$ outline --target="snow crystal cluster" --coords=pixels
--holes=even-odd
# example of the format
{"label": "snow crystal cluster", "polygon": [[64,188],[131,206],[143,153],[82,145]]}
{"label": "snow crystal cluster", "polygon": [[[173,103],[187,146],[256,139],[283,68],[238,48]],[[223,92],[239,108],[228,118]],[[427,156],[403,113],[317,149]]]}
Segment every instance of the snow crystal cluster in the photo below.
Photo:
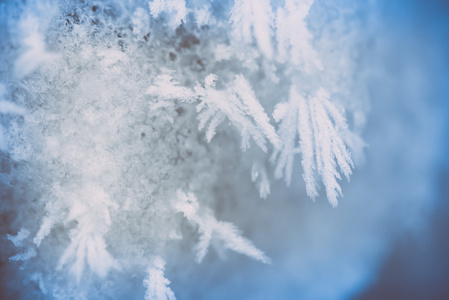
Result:
{"label": "snow crystal cluster", "polygon": [[[343,196],[339,181],[344,176],[348,181],[354,167],[352,154],[360,154],[365,144],[358,134],[363,128],[366,105],[351,102],[346,96],[355,84],[349,75],[357,67],[346,57],[341,57],[346,74],[340,74],[341,65],[330,62],[340,54],[336,49],[330,54],[324,41],[329,32],[322,28],[321,36],[311,35],[307,17],[314,4],[313,0],[272,1],[268,0],[206,1],[199,0],[103,1],[42,1],[8,1],[0,3],[0,24],[2,40],[0,48],[0,148],[9,167],[1,180],[23,192],[14,196],[21,207],[21,225],[8,238],[18,249],[9,260],[21,263],[37,286],[36,293],[48,299],[109,299],[123,296],[113,282],[120,282],[133,290],[136,277],[146,290],[141,296],[146,299],[176,299],[163,270],[172,257],[194,252],[196,262],[201,263],[212,246],[220,253],[227,249],[243,254],[263,263],[271,263],[270,258],[255,246],[233,223],[222,220],[216,214],[216,190],[225,174],[230,174],[240,167],[247,171],[262,199],[270,195],[270,181],[283,178],[287,184],[304,185],[308,196],[316,199],[322,186],[332,206],[337,206],[337,198]],[[302,180],[295,170],[304,173]]]}

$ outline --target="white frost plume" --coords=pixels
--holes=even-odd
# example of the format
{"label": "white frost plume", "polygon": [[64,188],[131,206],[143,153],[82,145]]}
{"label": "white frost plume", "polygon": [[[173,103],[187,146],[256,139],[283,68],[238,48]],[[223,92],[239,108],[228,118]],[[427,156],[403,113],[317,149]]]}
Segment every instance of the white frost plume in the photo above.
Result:
{"label": "white frost plume", "polygon": [[194,100],[196,96],[192,90],[185,87],[180,86],[178,82],[174,80],[170,74],[163,74],[156,77],[155,82],[146,90],[146,94],[150,96],[156,97],[160,100],[172,100],[177,99],[186,102],[190,102]]}
{"label": "white frost plume", "polygon": [[281,138],[284,142],[284,148],[280,151],[275,152],[272,157],[272,162],[277,161],[275,172],[277,178],[285,177],[286,183],[290,185],[293,168],[294,155],[298,153],[302,154],[302,164],[307,193],[309,197],[314,198],[318,196],[316,179],[316,175],[320,176],[324,184],[328,200],[334,207],[338,205],[337,197],[342,195],[342,190],[336,179],[341,179],[340,172],[348,179],[352,173],[353,163],[349,152],[343,139],[348,131],[346,120],[342,114],[329,99],[329,93],[323,89],[319,89],[314,96],[302,96],[297,93],[296,88],[292,86],[288,104],[277,105],[274,116],[276,120],[282,120],[279,131]]}
{"label": "white frost plume", "polygon": [[81,194],[74,199],[66,222],[76,220],[78,225],[71,233],[72,238],[70,244],[59,261],[58,269],[67,264],[72,264],[70,270],[75,276],[79,283],[86,262],[92,271],[102,278],[104,278],[111,268],[119,268],[118,264],[109,252],[107,251],[104,236],[111,224],[109,209],[118,209],[117,205],[110,201],[105,193],[99,188],[95,186],[87,186]]}
{"label": "white frost plume", "polygon": [[199,124],[198,126],[200,130],[206,129],[206,138],[209,143],[215,135],[217,127],[228,118],[235,127],[239,130],[242,137],[242,150],[249,148],[250,138],[265,152],[267,152],[266,140],[268,140],[277,149],[281,147],[281,142],[270,122],[269,118],[264,109],[257,99],[254,92],[249,83],[242,75],[236,75],[233,81],[227,85],[225,89],[220,90],[216,88],[217,75],[213,74],[209,74],[204,81],[204,86],[198,83],[193,90],[181,86],[173,79],[171,75],[165,74],[158,76],[152,86],[147,89],[146,94],[155,97],[160,100],[178,100],[184,102],[191,102],[196,99],[200,101],[197,107]]}
{"label": "white frost plume", "polygon": [[143,284],[146,287],[145,300],[175,300],[176,298],[172,290],[168,286],[170,282],[164,275],[165,265],[166,263],[161,257],[157,256],[153,261],[152,266],[148,268],[147,272],[148,276],[144,279]]}
{"label": "white frost plume", "polygon": [[314,0],[285,0],[285,8],[277,8],[276,25],[277,28],[276,35],[278,46],[278,60],[283,63],[290,62],[296,65],[304,66],[304,70],[310,70],[310,63],[320,70],[324,69],[320,61],[316,52],[312,46],[311,43],[312,36],[307,27],[307,24],[304,19],[307,15]]}
{"label": "white frost plume", "polygon": [[273,20],[273,14],[270,2],[269,0],[236,0],[231,12],[230,22],[233,22],[233,33],[236,40],[243,41],[248,44],[251,44],[253,40],[253,35],[260,49],[267,58],[271,59],[273,55],[272,45],[271,41],[274,23]]}
{"label": "white frost plume", "polygon": [[270,141],[277,149],[281,147],[281,142],[262,107],[257,99],[248,81],[241,75],[236,75],[234,81],[224,90],[217,90],[215,87],[217,76],[212,73],[205,78],[205,86],[203,87],[198,84],[195,89],[201,101],[197,108],[198,112],[199,128],[202,129],[209,123],[206,133],[206,137],[209,142],[215,134],[216,129],[224,120],[227,117],[236,128],[241,132],[242,140],[242,150],[246,150],[249,146],[249,141],[251,137],[259,147],[265,152],[267,151],[266,140]]}
{"label": "white frost plume", "polygon": [[196,260],[199,264],[207,253],[210,244],[213,239],[216,239],[224,249],[229,249],[248,256],[264,263],[271,263],[271,260],[260,250],[255,247],[251,241],[242,236],[238,229],[231,223],[216,220],[212,211],[208,209],[200,208],[197,199],[193,193],[185,193],[181,191],[177,191],[177,200],[174,205],[176,210],[183,213],[186,218],[193,224],[198,226],[198,231],[200,234],[200,238],[196,247],[197,253]]}
{"label": "white frost plume", "polygon": [[[316,170],[321,177],[325,186],[327,196],[330,203],[334,206],[338,206],[337,197],[342,195],[341,188],[336,179],[341,179],[340,172],[344,175],[349,182],[349,177],[352,173],[353,163],[349,152],[340,133],[347,130],[346,120],[343,115],[329,100],[330,94],[323,89],[320,89],[315,96],[308,101],[309,107],[310,120],[313,130],[315,145]],[[313,192],[314,185],[310,174],[308,174],[309,178],[305,178],[306,184],[310,182],[307,188],[309,193]],[[337,164],[340,171],[337,170]]]}
{"label": "white frost plume", "polygon": [[295,154],[299,153],[299,148],[297,142],[298,129],[297,125],[298,119],[298,102],[292,95],[292,93],[297,93],[291,89],[288,103],[280,103],[276,105],[273,113],[273,117],[276,122],[281,122],[278,131],[279,136],[283,142],[283,148],[279,150],[275,150],[271,157],[272,164],[277,160],[275,171],[275,178],[284,178],[287,184],[290,185],[294,159]]}

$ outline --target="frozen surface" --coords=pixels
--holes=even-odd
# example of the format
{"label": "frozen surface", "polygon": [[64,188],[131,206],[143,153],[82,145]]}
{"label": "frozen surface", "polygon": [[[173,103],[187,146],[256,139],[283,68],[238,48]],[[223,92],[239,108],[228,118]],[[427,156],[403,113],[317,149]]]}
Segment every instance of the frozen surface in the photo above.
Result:
{"label": "frozen surface", "polygon": [[449,215],[448,202],[449,58],[449,10],[444,1],[381,1],[261,0],[43,1],[0,1],[0,299],[444,299],[448,293],[447,222],[442,221]]}

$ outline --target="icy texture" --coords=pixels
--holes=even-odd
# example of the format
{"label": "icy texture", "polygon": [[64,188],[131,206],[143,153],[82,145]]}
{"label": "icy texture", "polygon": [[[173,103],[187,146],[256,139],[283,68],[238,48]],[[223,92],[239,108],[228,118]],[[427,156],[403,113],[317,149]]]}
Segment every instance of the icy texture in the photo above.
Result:
{"label": "icy texture", "polygon": [[169,23],[173,30],[180,25],[184,21],[185,23],[187,12],[185,0],[154,0],[149,2],[149,6],[151,15],[156,18],[163,12],[169,14],[171,19]]}
{"label": "icy texture", "polygon": [[269,0],[251,0],[247,1],[243,0],[236,0],[233,8],[232,8],[230,20],[233,24],[234,27],[233,32],[234,38],[243,42],[250,44],[254,37],[261,52],[269,59],[271,59],[273,55],[273,51],[271,43],[273,25],[273,14],[270,2]]}
{"label": "icy texture", "polygon": [[145,295],[145,300],[175,300],[176,298],[172,290],[168,286],[170,283],[170,281],[164,277],[165,261],[160,257],[156,257],[153,262],[151,267],[147,271],[148,275],[143,282],[144,285],[147,289]]}
{"label": "icy texture", "polygon": [[260,148],[265,152],[267,151],[266,140],[268,140],[277,148],[281,148],[281,142],[276,134],[273,126],[269,123],[269,119],[264,110],[255,97],[254,93],[249,84],[242,75],[237,75],[229,87],[224,91],[219,91],[215,90],[215,82],[217,78],[214,74],[209,74],[205,80],[205,87],[197,86],[196,90],[202,102],[197,106],[199,125],[200,129],[204,128],[208,122],[209,124],[206,133],[206,137],[209,142],[215,134],[217,126],[223,121],[225,116],[230,119],[231,123],[241,131],[242,139],[242,150],[245,151],[249,146],[249,138],[251,137]]}
{"label": "icy texture", "polygon": [[[317,94],[305,97],[297,94],[296,89],[292,86],[288,104],[280,103],[274,111],[274,118],[282,121],[280,127],[281,140],[286,141],[282,151],[273,153],[273,162],[279,156],[274,174],[278,178],[285,176],[286,183],[290,185],[293,168],[294,154],[302,153],[302,164],[307,193],[312,198],[318,196],[316,178],[318,174],[324,183],[329,201],[333,206],[338,206],[337,197],[342,195],[341,188],[336,179],[341,179],[340,172],[348,179],[352,172],[353,164],[348,150],[341,135],[347,130],[346,120],[343,116],[329,100],[329,93],[322,89],[318,90]],[[299,148],[296,142],[297,136],[299,136]],[[340,171],[336,170],[338,165]]]}
{"label": "icy texture", "polygon": [[219,221],[214,218],[212,211],[207,209],[199,210],[199,204],[195,196],[191,193],[187,194],[178,190],[177,195],[179,201],[174,204],[176,210],[182,212],[187,219],[192,223],[198,226],[198,231],[200,234],[199,242],[196,246],[197,253],[196,260],[199,264],[206,254],[213,238],[215,237],[222,244],[225,249],[229,249],[246,255],[256,260],[258,260],[264,263],[270,263],[270,259],[260,250],[253,246],[251,242],[242,236],[238,230],[232,223]]}
{"label": "icy texture", "polygon": [[[226,205],[239,205],[245,202],[245,195],[222,197],[221,193],[230,179],[245,172],[250,187],[262,198],[268,198],[271,191],[272,166],[268,161],[271,154],[275,178],[284,177],[289,185],[295,170],[295,154],[301,155],[306,192],[297,193],[295,201],[300,202],[301,195],[318,196],[319,178],[333,207],[342,191],[337,181],[342,174],[349,179],[353,166],[349,149],[363,149],[363,140],[350,130],[341,108],[348,106],[346,114],[367,112],[346,98],[349,84],[336,85],[335,72],[339,67],[323,68],[319,57],[326,45],[314,40],[305,20],[313,1],[221,1],[154,0],[150,1],[111,1],[99,2],[57,1],[1,4],[0,18],[5,42],[1,58],[0,117],[4,133],[0,145],[16,167],[5,179],[8,183],[19,182],[25,204],[23,224],[8,236],[18,249],[10,261],[20,261],[42,293],[57,299],[105,299],[124,296],[115,294],[114,282],[123,281],[123,294],[133,290],[136,279],[146,288],[145,299],[175,299],[163,269],[175,266],[184,258],[201,262],[228,249],[267,264],[272,261],[257,246],[256,233],[238,229],[239,223],[219,221]],[[239,185],[230,189],[238,194]],[[278,125],[269,116],[274,107],[273,117]],[[301,187],[299,177],[294,186]],[[313,49],[315,41],[320,50]]]}
{"label": "icy texture", "polygon": [[[209,74],[205,79],[204,87],[198,83],[193,91],[179,85],[168,75],[162,75],[157,77],[155,85],[147,89],[147,94],[154,96],[161,100],[179,99],[180,101],[191,102],[196,98],[200,102],[196,108],[198,112],[199,129],[202,130],[206,127],[206,138],[209,143],[216,134],[216,129],[227,117],[236,128],[241,132],[242,140],[242,150],[244,151],[249,147],[250,137],[265,152],[267,152],[266,140],[270,141],[277,149],[281,148],[281,142],[262,107],[256,98],[254,92],[246,79],[240,75],[236,75],[234,81],[224,90],[216,90],[217,75],[213,74]],[[160,102],[156,105],[165,105]]]}
{"label": "icy texture", "polygon": [[[277,11],[276,20],[277,32],[276,36],[278,45],[278,59],[282,62],[289,62],[294,64],[301,65],[305,68],[304,70],[309,71],[311,63],[315,67],[321,70],[323,69],[322,64],[318,58],[316,51],[313,48],[310,41],[312,37],[308,29],[305,20],[306,17],[314,0],[285,0],[285,7],[279,7]],[[296,34],[291,34],[293,29]]]}

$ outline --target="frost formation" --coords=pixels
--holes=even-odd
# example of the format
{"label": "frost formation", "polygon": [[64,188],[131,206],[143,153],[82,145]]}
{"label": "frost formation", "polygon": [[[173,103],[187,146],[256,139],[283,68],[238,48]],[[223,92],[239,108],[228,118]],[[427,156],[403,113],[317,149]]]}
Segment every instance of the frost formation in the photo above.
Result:
{"label": "frost formation", "polygon": [[[326,79],[326,67],[321,61],[305,19],[314,1],[288,0],[282,6],[276,1],[237,0],[233,3],[223,0],[219,11],[215,6],[219,1],[171,0],[137,1],[30,1],[23,7],[18,3],[0,3],[2,24],[13,24],[5,42],[14,47],[2,48],[0,99],[1,132],[0,146],[19,166],[8,176],[28,186],[34,209],[39,212],[40,218],[30,216],[17,234],[7,237],[24,252],[11,257],[11,261],[23,260],[25,267],[36,271],[34,277],[44,295],[58,299],[96,297],[100,299],[114,296],[106,285],[108,276],[141,276],[146,291],[145,299],[176,299],[163,272],[167,261],[171,262],[166,250],[184,237],[196,236],[195,260],[201,264],[212,245],[219,251],[228,249],[264,263],[271,263],[270,259],[230,222],[217,220],[208,204],[214,203],[214,190],[229,162],[219,160],[223,153],[236,153],[235,141],[240,139],[242,151],[248,150],[254,142],[261,152],[249,173],[262,198],[268,198],[273,167],[275,178],[283,178],[290,185],[294,169],[300,168],[295,157],[300,156],[307,195],[315,199],[322,181],[329,201],[335,207],[342,191],[338,182],[342,173],[348,180],[354,167],[344,134],[350,134],[341,99],[333,96],[333,88]],[[50,271],[44,275],[37,271],[39,263],[46,263]],[[101,288],[95,294],[89,280],[94,280]],[[307,84],[308,78],[319,79],[320,85]],[[268,90],[279,90],[276,97],[269,97]],[[271,154],[271,167],[265,154]],[[269,115],[274,106],[273,122]]]}

